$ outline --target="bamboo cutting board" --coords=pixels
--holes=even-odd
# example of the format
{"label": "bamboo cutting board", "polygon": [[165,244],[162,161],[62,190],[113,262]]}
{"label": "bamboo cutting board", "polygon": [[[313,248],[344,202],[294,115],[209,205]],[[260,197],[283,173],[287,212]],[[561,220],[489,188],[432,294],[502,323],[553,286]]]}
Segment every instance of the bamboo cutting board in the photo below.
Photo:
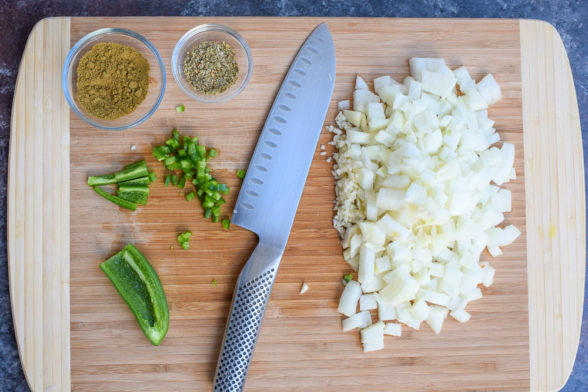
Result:
{"label": "bamboo cutting board", "polygon": [[[256,244],[255,235],[235,226],[228,232],[202,218],[198,203],[187,203],[174,188],[163,187],[161,166],[150,156],[151,147],[166,140],[173,126],[221,152],[211,163],[217,177],[232,188],[225,213],[229,212],[240,187],[234,170],[245,168],[285,71],[307,34],[324,19],[310,18],[53,18],[40,21],[29,37],[18,76],[12,116],[9,172],[8,229],[9,275],[13,316],[20,356],[28,383],[34,391],[155,391],[210,390],[232,292],[239,271]],[[336,308],[343,274],[349,272],[331,223],[334,194],[330,165],[317,151],[267,311],[247,383],[247,391],[305,390],[309,387],[323,391],[458,390],[556,390],[564,384],[572,368],[579,340],[585,273],[585,216],[582,147],[577,102],[567,57],[558,34],[549,24],[536,21],[500,20],[376,19],[326,19],[337,47],[337,80],[326,124],[333,124],[337,101],[350,98],[356,72],[369,79],[388,73],[399,81],[408,74],[408,57],[444,57],[451,68],[465,64],[476,79],[491,71],[502,87],[503,99],[489,110],[503,139],[515,143],[517,179],[507,186],[513,193],[513,212],[507,215],[506,223],[514,223],[524,234],[492,262],[497,270],[495,284],[484,292],[484,298],[469,306],[473,319],[464,326],[450,318],[438,337],[425,325],[418,332],[403,327],[403,338],[386,337],[386,350],[363,355],[357,333],[342,333]],[[167,88],[163,102],[153,117],[135,129],[122,132],[98,131],[71,115],[60,88],[60,71],[70,46],[87,33],[102,27],[123,27],[142,33],[158,48],[167,66]],[[242,34],[252,49],[254,69],[248,88],[228,103],[208,105],[190,101],[176,85],[169,68],[173,46],[185,30],[209,22],[226,24]],[[131,241],[148,257],[161,278],[170,306],[170,331],[160,347],[149,345],[128,309],[97,265]],[[122,210],[100,198],[85,184],[87,175],[110,172],[144,157],[161,179],[151,187],[149,205],[134,212]],[[188,228],[194,233],[190,251],[179,250],[174,236]],[[297,295],[303,280],[311,286],[306,295]],[[331,136],[324,131],[318,144],[327,144]],[[174,107],[183,102],[185,113],[176,113]]]}

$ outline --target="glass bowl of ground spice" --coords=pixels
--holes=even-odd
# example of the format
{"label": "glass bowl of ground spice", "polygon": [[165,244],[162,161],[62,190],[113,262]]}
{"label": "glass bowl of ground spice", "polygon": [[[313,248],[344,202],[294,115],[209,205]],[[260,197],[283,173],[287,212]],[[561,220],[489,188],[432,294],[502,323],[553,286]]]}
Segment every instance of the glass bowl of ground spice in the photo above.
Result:
{"label": "glass bowl of ground spice", "polygon": [[81,119],[91,125],[104,130],[124,130],[135,126],[143,122],[153,114],[161,102],[165,91],[166,79],[164,63],[157,49],[144,37],[130,30],[114,28],[104,28],[93,32],[85,36],[74,45],[67,56],[62,72],[62,85],[65,97],[74,113]]}
{"label": "glass bowl of ground spice", "polygon": [[225,102],[236,96],[246,87],[251,75],[253,63],[249,46],[242,36],[232,29],[226,26],[215,24],[205,24],[196,27],[184,34],[177,43],[172,54],[172,70],[175,80],[183,91],[192,98],[201,102],[212,103]]}

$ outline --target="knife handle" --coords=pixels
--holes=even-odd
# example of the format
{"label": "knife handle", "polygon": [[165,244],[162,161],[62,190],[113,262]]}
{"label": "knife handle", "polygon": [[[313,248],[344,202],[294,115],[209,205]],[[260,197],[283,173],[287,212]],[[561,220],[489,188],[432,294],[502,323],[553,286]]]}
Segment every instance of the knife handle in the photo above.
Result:
{"label": "knife handle", "polygon": [[261,240],[239,276],[233,297],[232,305],[226,328],[213,387],[213,392],[227,392],[242,391],[253,354],[261,325],[283,250],[270,246],[266,246]]}

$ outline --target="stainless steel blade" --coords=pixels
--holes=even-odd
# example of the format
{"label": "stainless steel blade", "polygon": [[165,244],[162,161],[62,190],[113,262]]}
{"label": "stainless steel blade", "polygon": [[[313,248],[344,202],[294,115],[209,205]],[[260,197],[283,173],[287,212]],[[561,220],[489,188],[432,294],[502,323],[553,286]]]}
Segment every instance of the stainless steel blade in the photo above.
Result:
{"label": "stainless steel blade", "polygon": [[253,231],[261,237],[269,237],[278,245],[286,242],[296,211],[333,90],[335,75],[335,56],[333,42],[326,24],[320,24],[307,39],[294,60],[282,84],[267,118],[247,171],[232,218],[233,223]]}
{"label": "stainless steel blade", "polygon": [[332,37],[324,22],[313,31],[302,46],[294,60],[282,84],[270,111],[251,159],[232,217],[232,223],[255,232],[259,237],[259,243],[239,275],[214,382],[214,391],[242,391],[265,310],[281,258],[287,242],[332,94],[335,78],[335,52]]}

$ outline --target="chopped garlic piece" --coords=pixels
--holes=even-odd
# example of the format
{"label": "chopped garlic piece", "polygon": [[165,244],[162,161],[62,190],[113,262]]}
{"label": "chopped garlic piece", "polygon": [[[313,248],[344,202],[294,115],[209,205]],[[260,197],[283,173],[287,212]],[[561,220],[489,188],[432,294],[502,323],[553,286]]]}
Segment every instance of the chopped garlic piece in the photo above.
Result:
{"label": "chopped garlic piece", "polygon": [[299,294],[301,295],[308,291],[309,287],[307,283],[305,282],[303,282],[301,287],[300,292]]}

